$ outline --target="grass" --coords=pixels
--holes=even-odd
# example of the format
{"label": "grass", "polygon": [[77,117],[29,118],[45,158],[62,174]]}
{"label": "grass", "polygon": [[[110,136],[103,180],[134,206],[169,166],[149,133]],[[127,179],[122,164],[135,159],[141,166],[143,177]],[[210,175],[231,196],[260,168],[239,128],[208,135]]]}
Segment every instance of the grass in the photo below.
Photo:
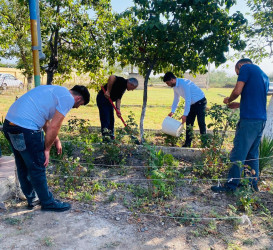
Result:
{"label": "grass", "polygon": [[[164,119],[171,110],[171,106],[173,99],[173,89],[166,87],[148,87],[148,97],[145,120],[144,121],[144,128],[149,129],[161,129],[161,125]],[[124,120],[126,120],[131,110],[135,115],[136,122],[139,124],[141,112],[141,107],[143,99],[143,90],[134,90],[136,91],[125,92],[125,93],[122,99],[121,112]],[[73,116],[84,119],[89,119],[92,126],[100,126],[99,113],[96,104],[96,94],[94,90],[91,90],[91,100],[89,104],[78,109],[72,109],[68,114],[64,122],[65,123]],[[5,117],[9,108],[14,101],[16,97],[21,95],[25,92],[19,92],[16,90],[11,90],[7,91],[3,91],[0,95],[0,119]],[[223,104],[223,96],[229,96],[232,90],[227,88],[211,88],[207,90],[203,89],[204,92],[208,101],[208,107],[213,103]],[[116,127],[123,127],[122,122],[116,116]],[[131,105],[141,105],[136,107]],[[197,121],[195,126],[197,129]]]}

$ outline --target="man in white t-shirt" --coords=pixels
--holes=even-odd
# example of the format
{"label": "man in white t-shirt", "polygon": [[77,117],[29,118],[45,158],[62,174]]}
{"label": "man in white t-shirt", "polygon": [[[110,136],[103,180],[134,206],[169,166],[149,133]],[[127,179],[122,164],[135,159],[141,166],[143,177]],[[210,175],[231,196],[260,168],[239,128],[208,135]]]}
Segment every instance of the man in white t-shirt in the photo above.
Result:
{"label": "man in white t-shirt", "polygon": [[[54,199],[52,194],[48,189],[45,168],[49,162],[50,149],[54,143],[58,154],[62,154],[62,146],[58,137],[58,133],[65,117],[71,108],[78,108],[79,106],[88,104],[90,99],[90,94],[85,86],[76,85],[70,90],[64,87],[51,85],[43,85],[35,88],[26,93],[13,103],[8,112],[3,125],[3,132],[10,143],[14,153],[18,176],[21,188],[28,201],[28,208],[32,209],[35,205],[34,201],[37,200],[36,193],[41,204],[41,209],[47,211],[65,211],[71,208],[70,203],[61,202]],[[44,130],[45,136],[42,130]]]}

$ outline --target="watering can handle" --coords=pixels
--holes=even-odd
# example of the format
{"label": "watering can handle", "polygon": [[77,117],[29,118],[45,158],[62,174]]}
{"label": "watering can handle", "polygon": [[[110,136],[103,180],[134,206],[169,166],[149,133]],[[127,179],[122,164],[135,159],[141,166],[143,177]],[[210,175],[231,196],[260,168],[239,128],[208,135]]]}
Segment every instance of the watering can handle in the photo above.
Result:
{"label": "watering can handle", "polygon": [[[115,105],[111,99],[110,96],[108,99],[111,104],[117,113],[119,112]],[[125,127],[127,126],[125,122],[121,116],[119,117],[123,123]],[[102,89],[104,93],[106,92],[103,86],[101,86],[101,90]]]}

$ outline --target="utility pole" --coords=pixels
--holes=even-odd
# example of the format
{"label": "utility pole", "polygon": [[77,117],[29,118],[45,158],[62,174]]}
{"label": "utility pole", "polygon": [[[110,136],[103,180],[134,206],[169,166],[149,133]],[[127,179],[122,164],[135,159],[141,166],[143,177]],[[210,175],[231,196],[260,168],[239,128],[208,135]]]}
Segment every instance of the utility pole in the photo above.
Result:
{"label": "utility pole", "polygon": [[29,0],[30,21],[31,31],[32,47],[33,57],[34,77],[35,87],[39,86],[41,84],[40,75],[40,64],[39,60],[45,58],[45,56],[42,52],[41,43],[40,20],[39,7],[39,0]]}

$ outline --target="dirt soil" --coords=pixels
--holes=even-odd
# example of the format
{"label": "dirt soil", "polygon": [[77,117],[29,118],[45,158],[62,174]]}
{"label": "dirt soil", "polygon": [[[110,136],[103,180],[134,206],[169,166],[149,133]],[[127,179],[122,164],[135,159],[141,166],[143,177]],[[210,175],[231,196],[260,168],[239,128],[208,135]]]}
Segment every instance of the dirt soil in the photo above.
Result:
{"label": "dirt soil", "polygon": [[[107,204],[97,201],[96,204],[86,204],[72,201],[73,207],[70,211],[60,213],[52,212],[45,212],[41,211],[39,205],[32,210],[27,210],[25,202],[12,200],[6,203],[7,210],[5,211],[0,209],[1,220],[0,221],[0,249],[207,249],[273,249],[273,237],[267,234],[266,229],[260,226],[254,217],[250,217],[251,224],[246,220],[237,224],[230,221],[214,221],[217,228],[211,227],[211,222],[203,221],[188,223],[181,223],[172,219],[163,217],[143,216],[137,216],[129,212],[128,209],[119,203],[117,197],[117,201]],[[221,210],[223,208],[227,209],[226,194],[210,194],[206,199],[202,193],[197,194],[196,192],[190,194],[184,187],[184,196],[178,201],[168,207],[170,211],[180,203],[182,208],[185,204],[196,212],[202,212],[207,218],[215,206]],[[154,207],[155,212],[158,209]]]}
{"label": "dirt soil", "polygon": [[[260,187],[261,191],[258,195],[260,199],[259,204],[266,204],[267,211],[271,216],[262,215],[264,208],[260,206],[249,214],[238,211],[235,195],[217,194],[211,192],[209,183],[193,182],[176,183],[174,191],[174,198],[162,200],[156,199],[148,200],[141,196],[141,187],[146,188],[147,182],[132,182],[135,180],[144,178],[144,168],[136,168],[143,165],[143,157],[138,157],[127,163],[137,167],[132,169],[105,167],[95,167],[91,177],[108,177],[117,178],[121,181],[127,179],[126,185],[110,188],[105,184],[106,190],[97,192],[90,201],[77,200],[72,192],[70,198],[68,193],[65,199],[72,204],[72,210],[60,213],[41,211],[39,206],[32,210],[26,210],[26,202],[13,200],[5,202],[6,210],[0,208],[0,249],[84,249],[191,249],[216,249],[264,249],[273,249],[273,223],[272,219],[273,209],[273,197],[272,182],[265,181]],[[50,186],[56,197],[60,196],[62,189],[58,190]],[[226,217],[241,217],[241,220],[222,220]],[[92,187],[93,181],[86,180],[86,187]],[[102,163],[104,159],[98,158],[95,163]],[[53,183],[48,170],[49,183]],[[172,219],[168,217],[172,215],[181,218]],[[197,220],[189,220],[184,218],[200,218]],[[138,196],[134,195],[134,191],[138,193]],[[181,164],[186,167],[185,163]]]}

